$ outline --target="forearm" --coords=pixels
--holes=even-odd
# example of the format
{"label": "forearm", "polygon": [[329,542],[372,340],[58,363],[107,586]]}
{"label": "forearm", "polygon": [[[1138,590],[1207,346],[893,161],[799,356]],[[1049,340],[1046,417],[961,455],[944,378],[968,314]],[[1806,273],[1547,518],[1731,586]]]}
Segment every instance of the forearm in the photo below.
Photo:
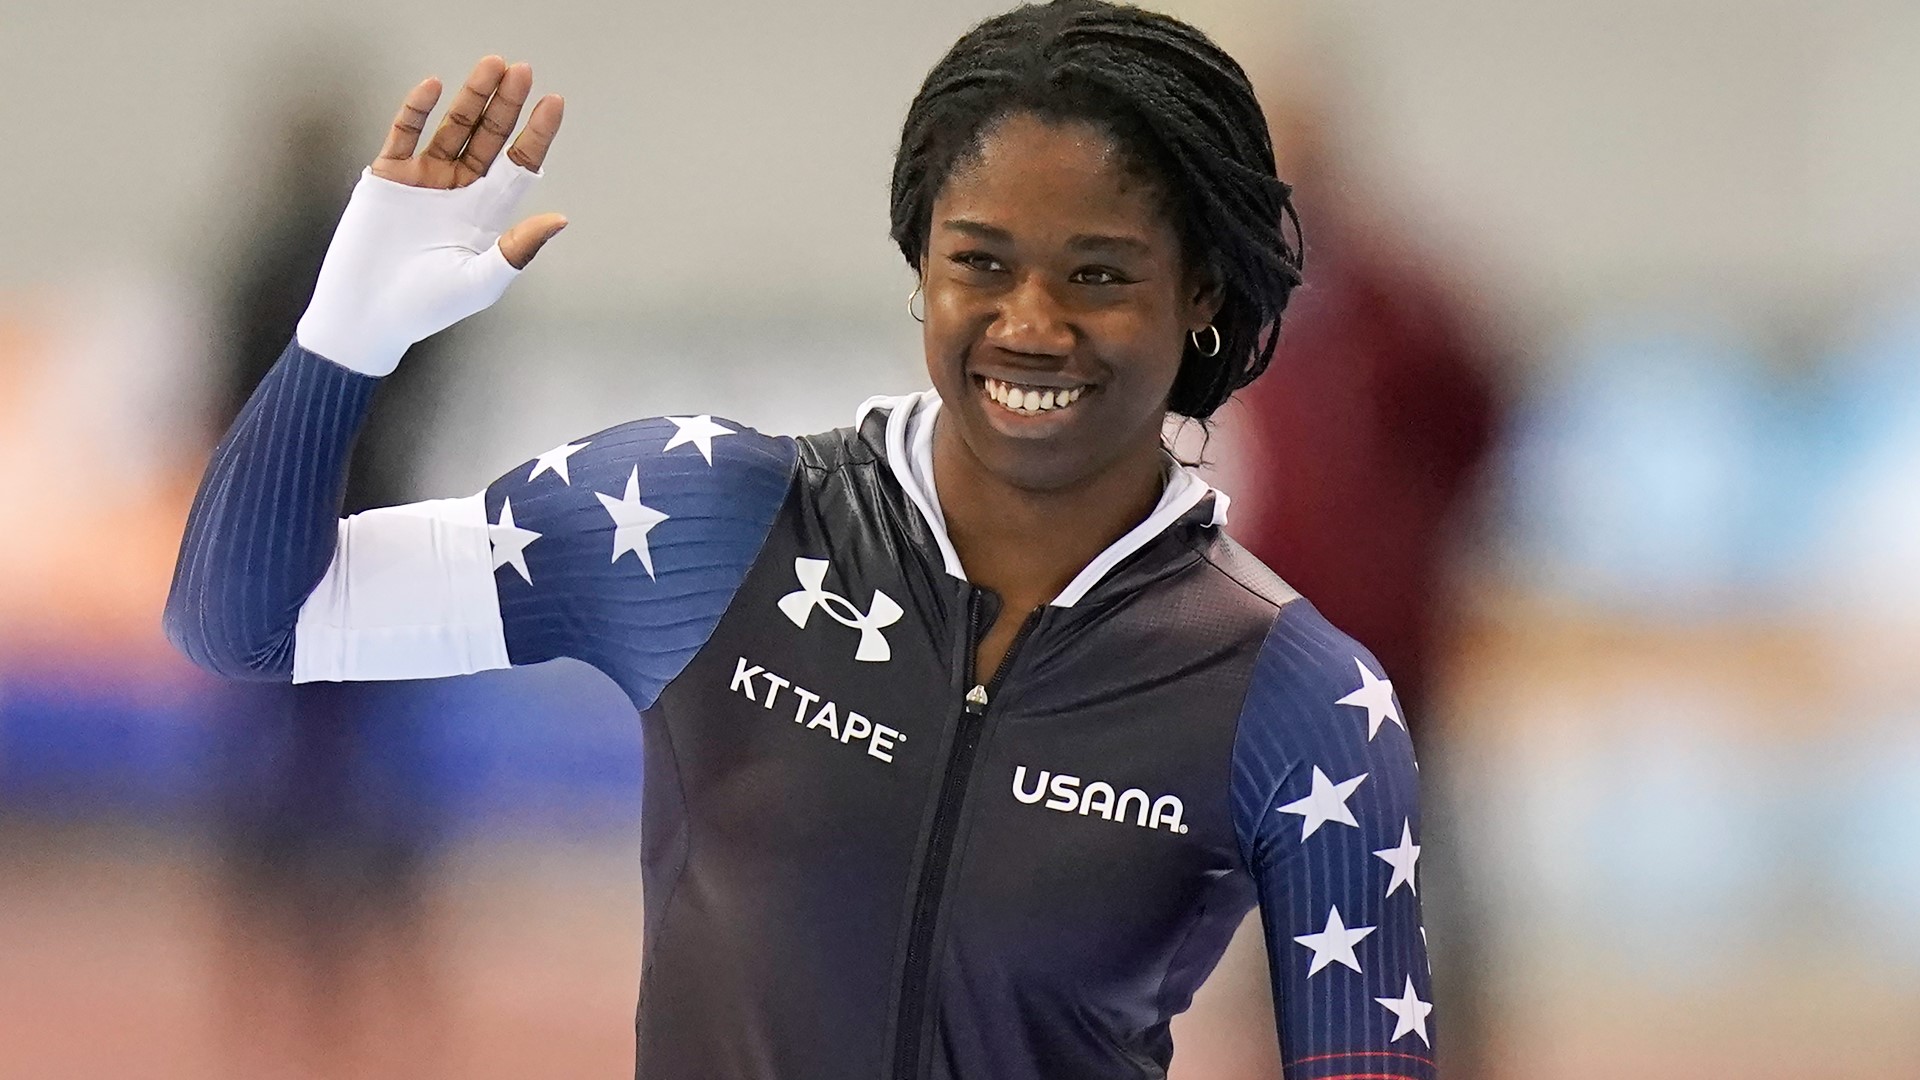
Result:
{"label": "forearm", "polygon": [[163,621],[168,638],[198,665],[228,677],[287,680],[293,671],[293,631],[302,604],[327,570],[337,542],[339,516],[353,442],[365,419],[378,379],[352,372],[292,344],[259,385],[212,456],[190,513]]}

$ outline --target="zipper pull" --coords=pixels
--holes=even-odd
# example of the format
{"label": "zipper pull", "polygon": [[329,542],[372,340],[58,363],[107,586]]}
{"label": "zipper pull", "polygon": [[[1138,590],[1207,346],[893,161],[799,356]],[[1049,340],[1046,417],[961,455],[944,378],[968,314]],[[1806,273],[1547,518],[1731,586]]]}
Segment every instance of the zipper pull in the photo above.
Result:
{"label": "zipper pull", "polygon": [[986,711],[989,701],[987,691],[984,685],[975,685],[967,694],[965,698],[965,710],[968,714],[981,715]]}

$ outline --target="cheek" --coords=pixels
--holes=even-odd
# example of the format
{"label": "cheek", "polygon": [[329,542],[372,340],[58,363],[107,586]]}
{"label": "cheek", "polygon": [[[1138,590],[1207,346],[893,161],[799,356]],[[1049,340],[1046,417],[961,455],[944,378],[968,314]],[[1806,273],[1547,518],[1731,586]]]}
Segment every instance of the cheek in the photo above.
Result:
{"label": "cheek", "polygon": [[984,305],[964,289],[935,287],[930,285],[926,292],[923,335],[930,363],[943,363],[963,358],[971,343],[983,334],[994,317],[990,305]]}
{"label": "cheek", "polygon": [[1092,328],[1106,347],[1106,351],[1125,366],[1125,376],[1137,383],[1170,386],[1178,371],[1184,352],[1185,335],[1181,325],[1170,312],[1154,307],[1130,308],[1109,311]]}
{"label": "cheek", "polygon": [[924,361],[930,385],[946,397],[957,392],[966,357],[966,337],[958,328],[963,324],[953,316],[950,305],[944,305],[930,292],[925,301],[924,320],[920,328]]}

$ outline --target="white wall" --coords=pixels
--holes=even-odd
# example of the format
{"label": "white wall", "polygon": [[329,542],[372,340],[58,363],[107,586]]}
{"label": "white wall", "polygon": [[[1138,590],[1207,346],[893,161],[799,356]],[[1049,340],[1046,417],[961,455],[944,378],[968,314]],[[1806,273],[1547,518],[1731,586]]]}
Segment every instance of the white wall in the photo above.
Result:
{"label": "white wall", "polygon": [[[363,92],[347,103],[370,156],[402,91],[422,73],[457,79],[474,57],[490,49],[535,62],[540,86],[568,94],[570,116],[538,204],[567,211],[576,223],[515,299],[541,315],[611,316],[694,307],[892,319],[905,274],[885,237],[888,163],[899,120],[920,76],[958,32],[1001,0],[665,3],[336,0],[323,4],[223,0],[81,3],[12,0],[0,9],[0,67],[9,77],[4,112],[12,159],[0,179],[0,287],[61,279],[114,259],[194,273],[230,238],[220,224],[271,133],[260,128],[274,98],[323,81],[303,68],[342,47],[353,57],[333,67]],[[1289,53],[1340,58],[1347,131],[1434,228],[1476,246],[1552,306],[1684,287],[1768,306],[1789,295],[1831,296],[1855,285],[1860,273],[1920,251],[1920,8],[1905,0],[1459,0],[1448,5],[1395,0],[1210,0],[1167,5],[1206,24],[1264,80],[1273,80]]]}

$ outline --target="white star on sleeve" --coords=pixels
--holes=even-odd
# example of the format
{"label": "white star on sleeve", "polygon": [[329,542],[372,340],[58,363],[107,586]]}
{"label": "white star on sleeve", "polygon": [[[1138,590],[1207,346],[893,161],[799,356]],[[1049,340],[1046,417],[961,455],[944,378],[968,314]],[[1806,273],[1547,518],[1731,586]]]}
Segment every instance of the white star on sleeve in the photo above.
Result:
{"label": "white star on sleeve", "polygon": [[624,497],[617,499],[600,491],[594,493],[614,521],[615,528],[611,561],[617,563],[622,554],[630,551],[636,554],[651,578],[655,578],[655,570],[648,542],[648,534],[653,527],[668,519],[669,515],[640,503],[638,467],[635,466],[627,482]]}
{"label": "white star on sleeve", "polygon": [[738,433],[714,422],[710,413],[688,417],[669,416],[664,418],[676,425],[676,432],[663,447],[663,454],[679,446],[691,443],[697,446],[708,464],[712,465],[712,440],[717,437]]}
{"label": "white star on sleeve", "polygon": [[1397,998],[1375,998],[1378,1003],[1397,1016],[1396,1028],[1388,1041],[1395,1041],[1410,1033],[1417,1034],[1424,1044],[1431,1045],[1427,1030],[1426,1019],[1432,1010],[1432,1004],[1419,999],[1408,975],[1405,984],[1404,996]]}
{"label": "white star on sleeve", "polygon": [[574,444],[565,443],[540,455],[536,460],[528,478],[529,484],[544,471],[552,471],[566,484],[570,487],[570,479],[568,471],[568,458],[591,444],[587,443]]}
{"label": "white star on sleeve", "polygon": [[1349,928],[1345,926],[1336,905],[1330,911],[1324,932],[1294,937],[1296,942],[1313,950],[1308,975],[1312,976],[1333,962],[1338,962],[1358,973],[1363,971],[1352,947],[1377,929],[1371,926]]}
{"label": "white star on sleeve", "polygon": [[532,584],[524,553],[527,546],[541,537],[539,533],[515,526],[510,499],[503,499],[499,521],[489,525],[488,530],[492,551],[492,564],[494,571],[510,563],[527,584]]}
{"label": "white star on sleeve", "polygon": [[1394,870],[1385,896],[1390,897],[1404,884],[1417,896],[1417,883],[1415,877],[1416,865],[1422,848],[1412,842],[1409,819],[1403,822],[1403,832],[1400,844],[1394,848],[1375,850],[1373,854],[1389,864]]}
{"label": "white star on sleeve", "polygon": [[1301,838],[1303,842],[1316,832],[1322,824],[1331,821],[1358,828],[1358,823],[1344,802],[1368,776],[1365,772],[1338,784],[1333,783],[1319,767],[1315,766],[1312,772],[1312,789],[1306,797],[1277,808],[1278,813],[1298,814],[1303,817]]}
{"label": "white star on sleeve", "polygon": [[1373,739],[1384,721],[1391,720],[1405,729],[1405,724],[1394,701],[1391,681],[1376,676],[1357,656],[1355,662],[1362,679],[1362,686],[1339,699],[1338,704],[1365,708],[1368,714],[1369,742]]}

